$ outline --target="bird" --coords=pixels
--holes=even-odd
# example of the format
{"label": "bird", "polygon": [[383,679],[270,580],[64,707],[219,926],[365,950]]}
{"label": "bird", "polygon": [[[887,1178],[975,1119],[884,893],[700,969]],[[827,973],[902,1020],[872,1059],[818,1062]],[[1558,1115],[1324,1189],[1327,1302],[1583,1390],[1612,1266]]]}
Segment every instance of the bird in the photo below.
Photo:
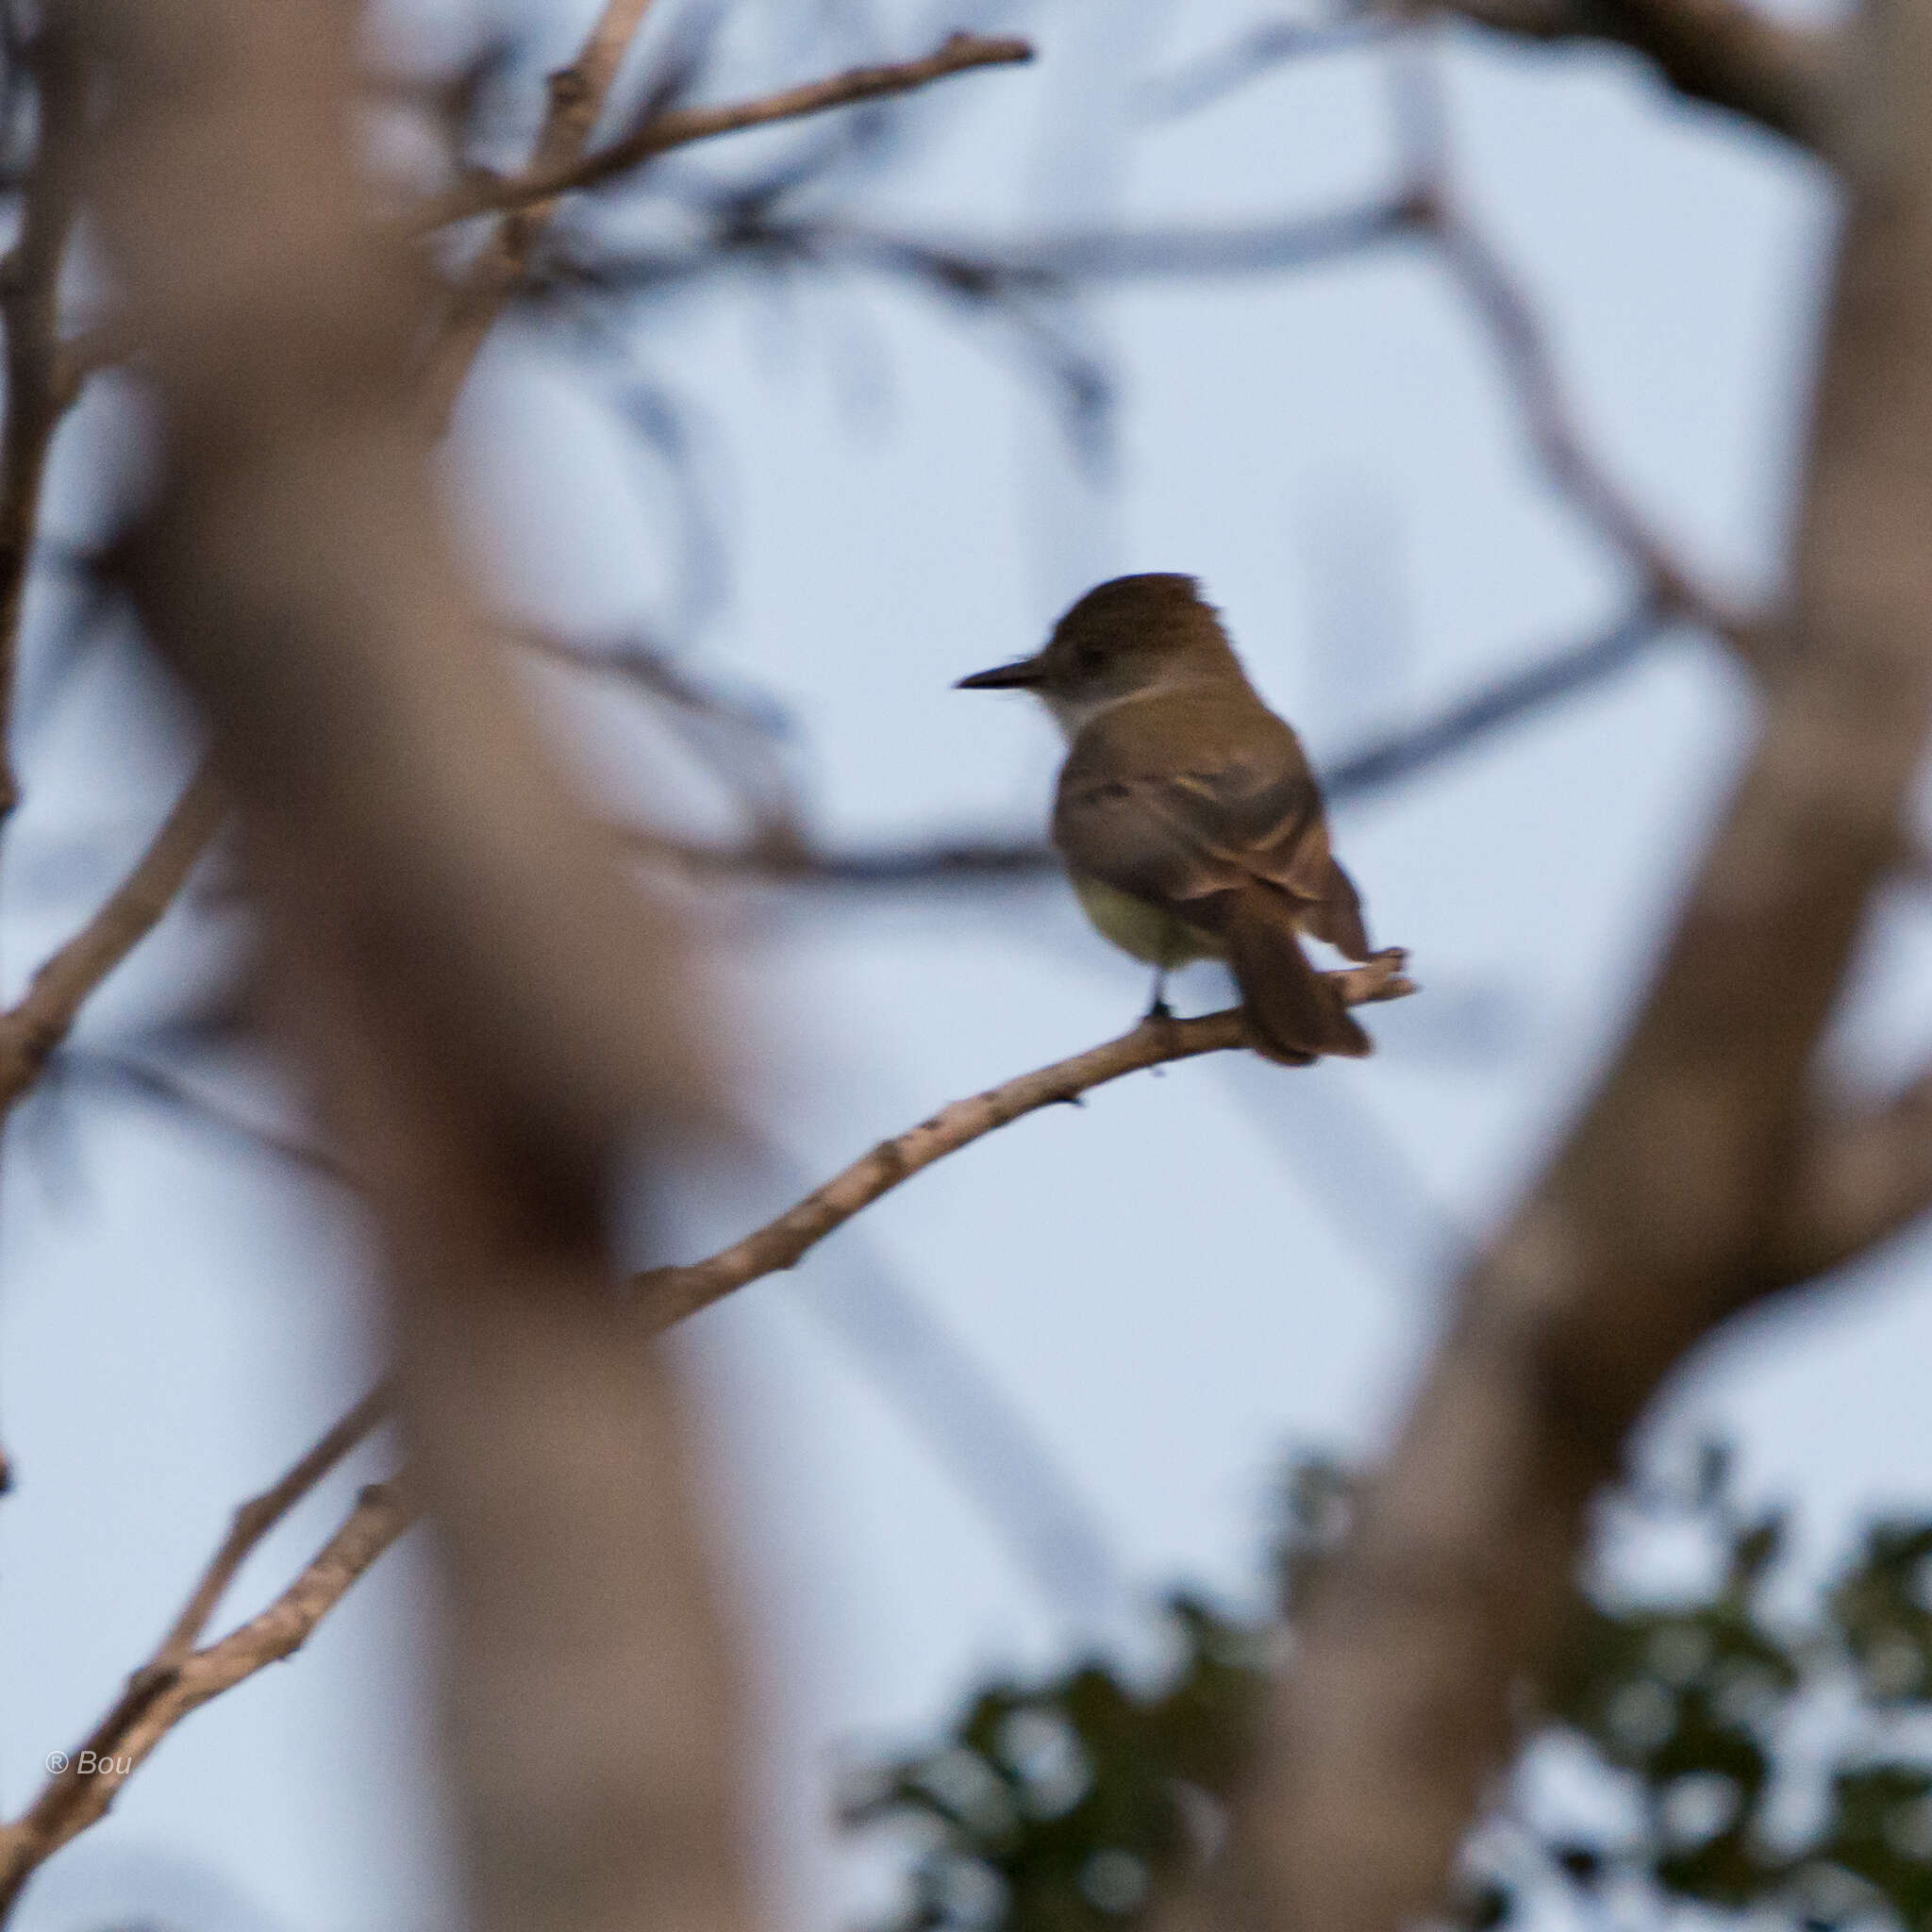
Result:
{"label": "bird", "polygon": [[1158,572],[1118,577],[1092,588],[1063,613],[1036,655],[958,679],[956,689],[1028,691],[1044,702],[1067,741],[1050,828],[1086,916],[1107,940],[1157,971],[1151,1016],[1166,1017],[1165,980],[1169,970],[1200,958],[1224,959],[1233,971],[1257,1046],[1275,1060],[1301,1065],[1322,1056],[1367,1056],[1374,1043],[1300,942],[1306,933],[1358,963],[1373,959],[1357,887],[1333,856],[1321,791],[1296,733],[1256,692],[1217,613],[1191,575]]}

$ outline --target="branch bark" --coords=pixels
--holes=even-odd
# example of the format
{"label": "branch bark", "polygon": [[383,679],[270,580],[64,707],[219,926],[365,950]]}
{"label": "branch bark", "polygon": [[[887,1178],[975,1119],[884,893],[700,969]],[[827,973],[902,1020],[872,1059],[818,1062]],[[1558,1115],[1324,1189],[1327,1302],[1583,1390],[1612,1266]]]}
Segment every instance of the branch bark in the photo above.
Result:
{"label": "branch bark", "polygon": [[194,1709],[299,1649],[325,1616],[414,1519],[415,1507],[404,1487],[392,1482],[364,1490],[350,1516],[290,1587],[266,1608],[212,1646],[182,1653],[165,1643],[153,1660],[131,1677],[123,1697],[45,1781],[29,1810],[0,1830],[0,1921],[9,1914],[27,1880],[45,1859],[106,1815],[123,1785],[172,1729]]}
{"label": "branch bark", "polygon": [[261,1541],[314,1488],[389,1417],[393,1407],[393,1394],[386,1383],[376,1387],[342,1417],[271,1488],[237,1507],[229,1531],[147,1668],[151,1672],[169,1672],[188,1659],[242,1566]]}
{"label": "branch bark", "polygon": [[[780,1217],[703,1262],[650,1270],[636,1277],[653,1327],[667,1327],[754,1280],[795,1265],[805,1254],[865,1208],[942,1158],[1033,1111],[1057,1104],[1074,1104],[1088,1091],[1138,1070],[1251,1044],[1243,1012],[1235,1008],[1190,1020],[1151,1017],[1122,1037],[948,1106],[924,1123],[880,1144]],[[1402,971],[1406,955],[1392,948],[1366,965],[1328,974],[1350,1006],[1397,999],[1417,991]]]}

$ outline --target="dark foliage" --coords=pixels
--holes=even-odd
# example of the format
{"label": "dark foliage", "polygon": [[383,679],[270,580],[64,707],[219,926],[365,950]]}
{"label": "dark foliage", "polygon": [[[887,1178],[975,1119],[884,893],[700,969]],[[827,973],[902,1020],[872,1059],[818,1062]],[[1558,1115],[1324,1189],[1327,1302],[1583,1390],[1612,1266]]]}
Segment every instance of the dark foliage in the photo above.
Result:
{"label": "dark foliage", "polygon": [[[1932,1932],[1932,1520],[1874,1522],[1826,1586],[1807,1597],[1791,1586],[1783,1518],[1740,1511],[1724,1454],[1711,1449],[1684,1484],[1633,1483],[1606,1505],[1621,1549],[1664,1535],[1698,1552],[1701,1581],[1665,1595],[1631,1587],[1629,1555],[1591,1579],[1562,1669],[1537,1701],[1505,1812],[1479,1830],[1469,1847],[1464,1922],[1483,1932],[1560,1893],[1581,1905],[1617,1903],[1619,1923],[1662,1923],[1689,1906],[1698,1920],[1814,1929],[1894,1926]],[[899,1932],[958,1927],[1004,1932],[1119,1932],[1141,1917],[1159,1886],[1213,1849],[1225,1796],[1241,1766],[1271,1660],[1287,1642],[1296,1605],[1347,1520],[1349,1482],[1332,1464],[1304,1460],[1291,1471],[1275,1562],[1286,1623],[1249,1622],[1182,1593],[1165,1603],[1178,1657],[1151,1686],[1098,1659],[1040,1681],[985,1687],[936,1746],[881,1769],[847,1808],[850,1824],[908,1827],[919,1842]],[[1535,1757],[1552,1749],[1584,1762],[1603,1799],[1591,1832],[1556,1826]],[[1820,1724],[1837,1735],[1821,1763]]]}

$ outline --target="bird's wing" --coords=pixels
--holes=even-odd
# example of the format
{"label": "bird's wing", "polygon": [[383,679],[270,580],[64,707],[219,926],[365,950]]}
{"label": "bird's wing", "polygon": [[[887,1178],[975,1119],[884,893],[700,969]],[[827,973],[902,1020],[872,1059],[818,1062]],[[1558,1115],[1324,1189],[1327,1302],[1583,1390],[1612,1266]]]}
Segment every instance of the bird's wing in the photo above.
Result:
{"label": "bird's wing", "polygon": [[1074,869],[1133,894],[1164,903],[1201,901],[1262,879],[1312,903],[1331,898],[1335,873],[1315,781],[1291,729],[1256,702],[1239,705],[1176,695],[1122,706],[1101,715],[1081,733],[1061,774],[1053,824],[1054,841]]}

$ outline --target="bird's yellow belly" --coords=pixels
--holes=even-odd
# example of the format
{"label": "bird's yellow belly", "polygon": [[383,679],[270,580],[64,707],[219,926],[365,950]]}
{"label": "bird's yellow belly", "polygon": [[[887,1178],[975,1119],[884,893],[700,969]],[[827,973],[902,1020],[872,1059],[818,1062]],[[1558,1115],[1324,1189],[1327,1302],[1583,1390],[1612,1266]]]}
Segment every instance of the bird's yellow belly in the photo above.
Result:
{"label": "bird's yellow belly", "polygon": [[1184,921],[1170,909],[1123,891],[1092,878],[1074,874],[1071,880],[1085,912],[1095,928],[1111,942],[1138,959],[1159,968],[1175,967],[1199,958],[1224,957],[1224,949],[1215,935]]}

